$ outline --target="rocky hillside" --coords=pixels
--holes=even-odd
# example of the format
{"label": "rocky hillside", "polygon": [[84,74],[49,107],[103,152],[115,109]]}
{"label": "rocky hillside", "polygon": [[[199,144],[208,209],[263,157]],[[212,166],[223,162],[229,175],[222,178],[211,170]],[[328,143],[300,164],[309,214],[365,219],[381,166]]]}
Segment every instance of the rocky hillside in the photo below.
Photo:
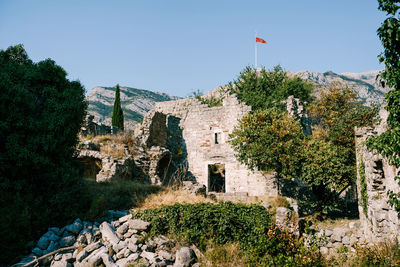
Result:
{"label": "rocky hillside", "polygon": [[307,71],[301,71],[290,74],[296,75],[302,78],[310,81],[317,85],[314,92],[316,96],[320,95],[321,91],[332,82],[340,82],[356,90],[359,99],[364,103],[368,105],[375,103],[382,103],[384,98],[384,94],[389,90],[381,86],[376,78],[380,71],[376,70],[372,71],[360,73],[353,73],[347,72],[339,74],[329,71],[323,73]]}
{"label": "rocky hillside", "polygon": [[[121,99],[121,104],[124,112],[125,128],[131,129],[134,124],[142,120],[144,114],[145,114],[150,110],[154,108],[156,102],[168,101],[180,98],[163,93],[150,91],[146,90],[120,86],[121,91],[120,95]],[[94,116],[96,121],[99,121],[109,125],[111,124],[111,118],[115,94],[115,88],[109,87],[95,87],[90,92],[87,97],[89,104],[88,109],[88,113]]]}

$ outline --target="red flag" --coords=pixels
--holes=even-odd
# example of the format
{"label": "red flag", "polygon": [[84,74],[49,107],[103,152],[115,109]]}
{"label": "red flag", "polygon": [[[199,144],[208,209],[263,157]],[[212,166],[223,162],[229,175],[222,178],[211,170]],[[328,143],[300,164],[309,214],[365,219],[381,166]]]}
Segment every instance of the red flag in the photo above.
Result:
{"label": "red flag", "polygon": [[264,39],[256,37],[256,42],[263,43],[267,43]]}

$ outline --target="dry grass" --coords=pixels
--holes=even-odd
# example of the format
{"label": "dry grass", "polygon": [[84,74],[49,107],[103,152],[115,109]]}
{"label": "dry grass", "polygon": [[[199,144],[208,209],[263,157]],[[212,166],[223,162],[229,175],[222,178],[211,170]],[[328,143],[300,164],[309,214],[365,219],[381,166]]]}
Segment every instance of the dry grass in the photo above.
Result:
{"label": "dry grass", "polygon": [[388,241],[383,242],[365,247],[356,247],[356,251],[354,253],[337,255],[326,260],[325,265],[328,266],[362,267],[365,266],[400,266],[400,248],[398,243],[395,243]]}
{"label": "dry grass", "polygon": [[119,144],[107,143],[100,146],[100,152],[111,156],[117,159],[121,159],[123,158],[125,154],[125,150],[123,145]]}
{"label": "dry grass", "polygon": [[156,194],[150,195],[139,207],[139,209],[152,209],[175,204],[177,203],[182,204],[209,203],[215,203],[211,199],[196,195],[190,194],[183,189],[173,190],[170,188],[166,188]]}
{"label": "dry grass", "polygon": [[234,266],[239,267],[244,266],[248,266],[248,260],[246,256],[243,251],[239,248],[239,244],[235,243],[229,243],[221,245],[210,242],[206,249],[204,253],[204,258],[200,258],[200,262],[201,266],[206,266],[227,267]]}
{"label": "dry grass", "polygon": [[105,135],[100,135],[93,137],[92,142],[98,145],[98,144],[103,143],[103,144],[106,143],[123,144],[128,144],[132,138],[132,134],[128,132],[123,132],[113,135],[109,134]]}

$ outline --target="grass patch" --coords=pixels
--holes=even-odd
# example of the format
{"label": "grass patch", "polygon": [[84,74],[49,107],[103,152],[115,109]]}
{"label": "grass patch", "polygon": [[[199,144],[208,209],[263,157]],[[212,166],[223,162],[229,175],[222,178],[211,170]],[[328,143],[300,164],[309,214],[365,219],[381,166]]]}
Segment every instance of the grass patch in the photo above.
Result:
{"label": "grass patch", "polygon": [[190,194],[186,191],[182,189],[174,190],[170,188],[164,188],[163,190],[149,196],[139,205],[139,209],[153,209],[171,205],[176,204],[185,204],[206,203],[214,203],[211,199],[203,197],[198,195]]}
{"label": "grass patch", "polygon": [[82,214],[82,218],[89,220],[94,220],[105,215],[108,210],[126,210],[138,206],[150,195],[160,191],[161,187],[153,185],[142,184],[134,181],[119,179],[113,181],[98,183],[89,179],[85,179],[84,183],[86,187],[87,194],[84,196],[90,204],[87,210]]}
{"label": "grass patch", "polygon": [[340,255],[326,259],[325,264],[327,266],[350,266],[354,267],[375,266],[400,266],[400,247],[398,243],[393,243],[389,241],[379,243],[365,247],[357,246],[355,252],[347,255]]}

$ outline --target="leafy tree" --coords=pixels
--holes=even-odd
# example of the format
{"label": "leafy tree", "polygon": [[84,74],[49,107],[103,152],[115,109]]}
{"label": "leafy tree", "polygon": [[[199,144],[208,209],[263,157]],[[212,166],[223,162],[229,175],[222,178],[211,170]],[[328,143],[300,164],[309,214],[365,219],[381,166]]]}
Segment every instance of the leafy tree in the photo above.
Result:
{"label": "leafy tree", "polygon": [[[398,167],[400,166],[400,79],[400,16],[399,12],[400,8],[400,0],[378,0],[379,5],[378,9],[386,13],[387,17],[377,31],[377,33],[382,43],[384,50],[379,56],[379,61],[385,63],[385,69],[380,75],[382,85],[394,88],[384,96],[387,103],[386,109],[390,112],[387,121],[389,127],[388,130],[379,136],[369,138],[368,143],[369,148],[376,150],[389,160],[393,164]],[[396,210],[400,213],[400,193],[389,192],[390,203],[394,206]],[[400,179],[400,177],[395,178]]]}
{"label": "leafy tree", "polygon": [[239,122],[230,136],[230,142],[236,154],[237,159],[243,164],[249,167],[251,170],[258,169],[262,171],[277,171],[281,177],[292,177],[297,175],[299,170],[299,147],[301,147],[301,143],[304,136],[300,124],[286,113],[273,109],[267,109],[265,110],[257,110],[244,116]]}
{"label": "leafy tree", "polygon": [[299,178],[306,184],[311,186],[311,189],[316,199],[311,204],[316,211],[322,211],[326,212],[337,199],[341,192],[345,190],[349,185],[348,178],[352,173],[353,167],[346,165],[346,152],[325,139],[316,137],[305,140],[301,149],[301,170]]}
{"label": "leafy tree", "polygon": [[344,153],[341,154],[344,157],[346,166],[351,167],[352,171],[344,173],[345,175],[346,184],[349,186],[355,181],[356,174],[356,170],[355,166],[356,162],[355,150],[354,129],[355,126],[361,127],[362,126],[372,125],[374,116],[376,115],[376,109],[372,109],[364,106],[356,100],[356,93],[351,89],[339,83],[334,83],[327,88],[322,94],[320,98],[310,105],[308,110],[311,115],[317,124],[321,126],[320,133],[321,137],[325,138],[325,141],[330,142]]}
{"label": "leafy tree", "polygon": [[120,98],[120,88],[118,84],[117,83],[116,88],[115,98],[112,116],[112,126],[118,130],[124,130],[124,119],[123,112],[121,107]]}
{"label": "leafy tree", "polygon": [[287,99],[291,94],[304,102],[310,103],[312,100],[311,93],[313,88],[312,84],[297,77],[289,77],[278,64],[272,71],[267,71],[263,67],[259,72],[248,66],[241,72],[238,78],[228,85],[231,93],[235,93],[240,100],[251,106],[253,110],[258,109],[277,107],[284,110],[284,105],[282,101]]}
{"label": "leafy tree", "polygon": [[22,45],[17,45],[0,52],[0,141],[0,211],[2,215],[0,219],[0,235],[3,239],[0,243],[0,262],[12,261],[15,256],[24,252],[27,240],[35,239],[51,225],[55,225],[75,216],[74,211],[80,203],[81,187],[81,180],[79,176],[79,169],[72,156],[77,142],[77,135],[84,117],[87,104],[84,99],[84,89],[78,81],[67,81],[65,70],[49,59],[34,64],[28,57]]}

